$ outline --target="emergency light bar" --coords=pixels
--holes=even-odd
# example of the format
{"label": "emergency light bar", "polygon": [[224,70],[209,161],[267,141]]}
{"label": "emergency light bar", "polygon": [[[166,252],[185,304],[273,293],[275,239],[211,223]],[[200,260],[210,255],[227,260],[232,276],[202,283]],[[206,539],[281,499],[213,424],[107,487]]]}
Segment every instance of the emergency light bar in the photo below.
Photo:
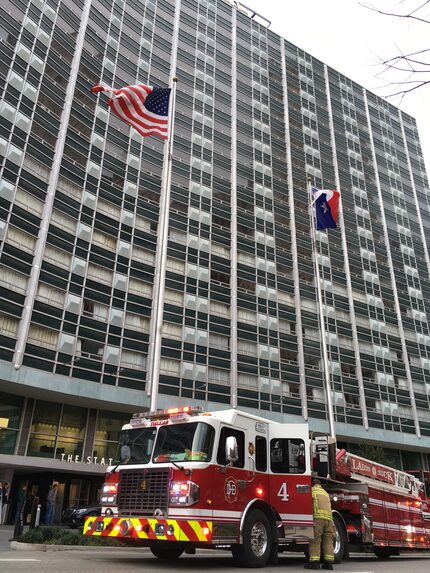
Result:
{"label": "emergency light bar", "polygon": [[142,419],[150,420],[164,418],[168,418],[174,415],[181,414],[195,415],[203,413],[203,408],[200,406],[186,406],[184,407],[178,407],[161,410],[139,413],[133,414],[132,418],[135,419],[144,418]]}

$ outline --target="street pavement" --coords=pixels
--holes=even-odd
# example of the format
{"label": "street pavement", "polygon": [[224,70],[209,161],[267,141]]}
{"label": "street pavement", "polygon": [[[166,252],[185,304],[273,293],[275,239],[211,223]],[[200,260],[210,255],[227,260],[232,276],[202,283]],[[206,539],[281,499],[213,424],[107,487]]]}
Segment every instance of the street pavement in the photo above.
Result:
{"label": "street pavement", "polygon": [[[234,566],[230,551],[198,550],[196,555],[184,555],[174,562],[164,563],[153,557],[148,549],[132,548],[86,548],[78,550],[71,548],[64,551],[39,551],[33,550],[19,551],[10,549],[9,542],[13,534],[13,526],[0,526],[0,573],[130,573],[146,571],[152,573],[171,573],[175,570],[179,573],[200,573],[204,570],[208,573],[237,573],[238,568]],[[430,566],[430,553],[414,553],[391,558],[386,561],[379,560],[372,554],[353,554],[352,558],[335,567],[336,573],[406,573],[428,573]],[[280,555],[279,564],[263,568],[264,573],[305,573],[303,568],[305,561],[303,554],[291,554],[285,553]]]}
{"label": "street pavement", "polygon": [[[1,525],[0,528],[0,551],[4,550],[9,549],[9,540],[13,537],[14,527],[15,526],[7,525]],[[0,571],[2,571],[1,569],[0,567]]]}

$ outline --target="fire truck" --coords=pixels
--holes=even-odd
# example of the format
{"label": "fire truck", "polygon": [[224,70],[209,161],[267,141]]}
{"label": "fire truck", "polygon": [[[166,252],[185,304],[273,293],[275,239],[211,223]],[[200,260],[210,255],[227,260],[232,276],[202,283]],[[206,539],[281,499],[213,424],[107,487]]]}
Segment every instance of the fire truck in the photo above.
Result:
{"label": "fire truck", "polygon": [[403,550],[430,549],[430,512],[423,494],[422,483],[414,476],[336,449],[335,440],[326,435],[310,432],[307,424],[279,423],[233,409],[205,412],[198,408],[184,407],[135,415],[122,429],[119,440],[117,464],[108,468],[101,496],[102,511],[100,517],[89,517],[84,524],[84,535],[114,538],[149,548],[156,557],[165,561],[177,559],[182,553],[195,553],[197,548],[230,549],[237,564],[246,567],[260,567],[277,562],[279,551],[306,550],[313,533],[312,477],[319,477],[330,494],[336,532],[334,540],[336,562],[348,556],[349,551],[374,551],[378,557],[386,558]]}

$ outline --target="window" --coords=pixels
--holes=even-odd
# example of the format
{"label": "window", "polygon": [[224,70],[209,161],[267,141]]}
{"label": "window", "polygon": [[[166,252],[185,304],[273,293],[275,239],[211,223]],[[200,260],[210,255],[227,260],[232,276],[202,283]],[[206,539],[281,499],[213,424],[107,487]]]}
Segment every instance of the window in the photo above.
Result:
{"label": "window", "polygon": [[271,471],[275,473],[305,473],[305,446],[303,440],[299,439],[293,439],[277,438],[270,441],[270,449]]}
{"label": "window", "polygon": [[32,456],[61,459],[65,455],[69,455],[82,457],[83,444],[87,418],[87,410],[83,408],[72,406],[63,406],[51,402],[37,401],[34,410],[30,436],[27,452],[27,456]]}
{"label": "window", "polygon": [[120,431],[123,425],[128,422],[131,417],[131,415],[115,412],[98,411],[97,424],[94,443],[93,456],[99,459],[104,458],[114,458],[117,446],[118,439]]}
{"label": "window", "polygon": [[226,427],[222,427],[221,432],[219,446],[217,456],[217,462],[223,466],[227,464],[226,455],[226,441],[227,437],[232,436],[236,437],[238,448],[238,460],[232,464],[234,468],[237,467],[244,468],[244,446],[245,442],[244,433],[240,431]]}
{"label": "window", "polygon": [[19,397],[4,393],[0,393],[0,454],[14,454],[15,452],[16,439],[17,439],[24,398]]}
{"label": "window", "polygon": [[170,461],[209,461],[212,456],[212,451],[215,433],[213,428],[207,424],[199,422],[197,423],[177,424],[160,428],[158,434],[153,457],[154,463],[160,463]]}
{"label": "window", "polygon": [[267,441],[265,437],[261,436],[256,436],[255,445],[255,456],[256,470],[264,472],[267,470]]}

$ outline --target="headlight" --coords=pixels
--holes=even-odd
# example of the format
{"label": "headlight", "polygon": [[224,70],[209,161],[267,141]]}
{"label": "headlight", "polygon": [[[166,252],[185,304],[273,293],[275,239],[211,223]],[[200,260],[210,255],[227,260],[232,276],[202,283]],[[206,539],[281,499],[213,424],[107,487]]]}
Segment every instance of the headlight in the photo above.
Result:
{"label": "headlight", "polygon": [[82,509],[79,509],[75,510],[75,514],[77,515],[81,515],[87,512],[89,510],[86,508]]}
{"label": "headlight", "polygon": [[193,482],[189,481],[172,481],[170,487],[170,505],[176,505],[189,506],[195,504],[199,499],[199,486]]}
{"label": "headlight", "polygon": [[100,500],[102,504],[115,504],[116,502],[116,496],[118,488],[118,484],[114,483],[105,483],[102,487],[102,494]]}

